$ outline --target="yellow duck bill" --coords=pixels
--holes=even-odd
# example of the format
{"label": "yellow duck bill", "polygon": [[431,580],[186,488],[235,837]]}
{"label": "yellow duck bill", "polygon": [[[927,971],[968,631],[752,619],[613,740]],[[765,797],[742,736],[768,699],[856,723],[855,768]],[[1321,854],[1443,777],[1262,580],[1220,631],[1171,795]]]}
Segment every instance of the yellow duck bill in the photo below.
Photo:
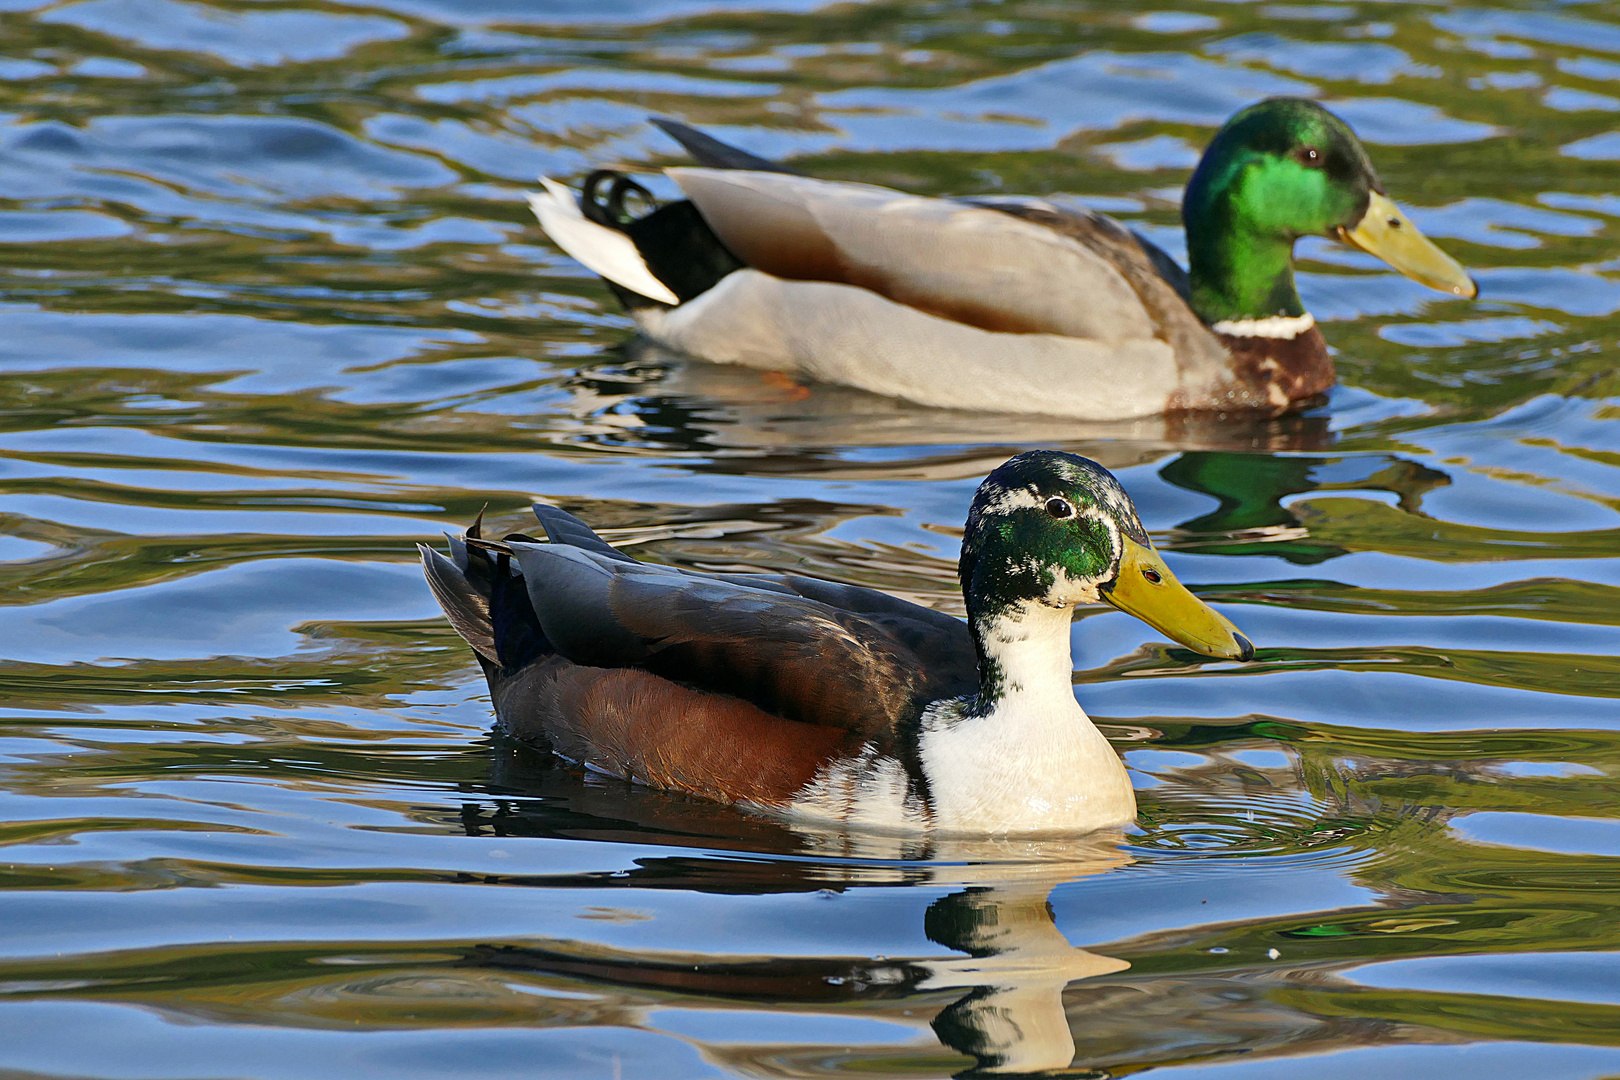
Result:
{"label": "yellow duck bill", "polygon": [[1115,581],[1100,590],[1102,599],[1123,611],[1136,617],[1181,645],[1207,656],[1245,661],[1253,658],[1254,646],[1233,624],[1187,590],[1176,578],[1153,548],[1122,537],[1125,549]]}
{"label": "yellow duck bill", "polygon": [[1361,220],[1352,228],[1337,227],[1337,237],[1343,242],[1377,257],[1402,274],[1429,287],[1468,299],[1477,297],[1478,287],[1462,266],[1422,234],[1391,199],[1373,191]]}

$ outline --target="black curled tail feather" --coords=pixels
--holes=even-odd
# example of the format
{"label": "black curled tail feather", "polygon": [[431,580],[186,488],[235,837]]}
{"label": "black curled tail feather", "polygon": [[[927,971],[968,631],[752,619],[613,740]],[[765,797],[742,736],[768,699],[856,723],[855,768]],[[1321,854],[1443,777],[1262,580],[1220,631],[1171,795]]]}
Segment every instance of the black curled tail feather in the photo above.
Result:
{"label": "black curled tail feather", "polygon": [[[582,214],[594,223],[622,232],[631,239],[648,270],[684,303],[713,288],[722,278],[744,266],[721,241],[689,200],[681,200],[661,205],[647,188],[614,170],[600,169],[589,174],[582,186],[579,202]],[[609,281],[628,308],[646,304],[650,301]]]}
{"label": "black curled tail feather", "polygon": [[582,183],[579,199],[581,211],[588,219],[607,227],[623,231],[636,220],[638,215],[625,205],[626,196],[633,196],[644,205],[641,217],[656,209],[659,204],[651,192],[638,182],[611,169],[597,169],[589,174]]}

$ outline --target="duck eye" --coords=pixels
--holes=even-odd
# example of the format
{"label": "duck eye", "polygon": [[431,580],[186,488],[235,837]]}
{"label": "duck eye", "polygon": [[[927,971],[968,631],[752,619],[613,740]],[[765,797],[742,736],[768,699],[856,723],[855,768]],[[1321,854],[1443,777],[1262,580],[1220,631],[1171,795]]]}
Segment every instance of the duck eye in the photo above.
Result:
{"label": "duck eye", "polygon": [[1149,567],[1143,567],[1142,572],[1143,576],[1151,583],[1156,585],[1162,583],[1162,576],[1156,569]]}
{"label": "duck eye", "polygon": [[1058,519],[1066,519],[1075,516],[1075,509],[1069,501],[1060,497],[1055,497],[1048,500],[1045,505],[1045,509],[1051,517]]}
{"label": "duck eye", "polygon": [[1320,152],[1316,147],[1304,147],[1299,152],[1298,156],[1300,161],[1307,166],[1317,167],[1322,164]]}

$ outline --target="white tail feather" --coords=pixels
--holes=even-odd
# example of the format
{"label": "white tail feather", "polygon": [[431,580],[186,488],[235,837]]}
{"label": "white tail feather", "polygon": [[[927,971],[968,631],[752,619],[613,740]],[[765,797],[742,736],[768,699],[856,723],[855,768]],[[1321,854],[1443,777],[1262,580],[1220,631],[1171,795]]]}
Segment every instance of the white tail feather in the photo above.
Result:
{"label": "white tail feather", "polygon": [[585,218],[573,193],[562,185],[546,177],[539,179],[546,190],[542,193],[528,193],[528,202],[547,235],[569,255],[597,274],[633,292],[670,305],[679,305],[679,298],[666,285],[653,275],[631,239],[625,234]]}

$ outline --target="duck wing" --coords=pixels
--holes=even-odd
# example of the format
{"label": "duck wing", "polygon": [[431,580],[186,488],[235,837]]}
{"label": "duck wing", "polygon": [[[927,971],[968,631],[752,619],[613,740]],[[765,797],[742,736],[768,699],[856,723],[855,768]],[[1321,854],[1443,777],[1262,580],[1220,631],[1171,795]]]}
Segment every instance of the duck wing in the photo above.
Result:
{"label": "duck wing", "polygon": [[[697,690],[743,701],[770,715],[886,741],[932,699],[970,692],[977,681],[971,661],[964,669],[951,632],[926,615],[870,604],[872,617],[802,595],[780,580],[745,584],[617,558],[564,543],[511,543],[509,547],[542,634],[560,656],[583,668],[632,669]],[[926,663],[945,657],[958,662],[946,670]]]}
{"label": "duck wing", "polygon": [[[928,673],[928,691],[930,698],[953,697],[971,694],[977,691],[977,656],[966,623],[945,613],[900,599],[876,590],[794,575],[756,575],[762,584],[781,586],[805,598],[860,617],[883,630],[911,652]],[[747,583],[741,575],[730,579]]]}
{"label": "duck wing", "polygon": [[[658,570],[678,573],[695,579],[726,581],[743,587],[800,596],[843,611],[863,616],[899,636],[912,637],[928,634],[938,635],[941,641],[929,647],[937,652],[944,648],[954,658],[976,666],[971,638],[964,622],[945,613],[873,589],[798,575],[774,574],[701,574],[679,568],[656,566]],[[572,546],[620,562],[645,566],[632,556],[606,542],[580,519],[561,508],[538,502],[531,507],[551,543]],[[452,546],[462,543],[451,536]]]}
{"label": "duck wing", "polygon": [[1108,258],[1072,235],[997,209],[951,200],[914,196],[871,185],[818,180],[773,172],[676,167],[668,171],[726,247],[746,265],[779,278],[850,284],[931,314],[989,331],[1052,334],[1110,343],[1154,338],[1155,326],[1127,276]]}
{"label": "duck wing", "polygon": [[1227,350],[1191,309],[1189,275],[1165,250],[1107,215],[1065,208],[1043,199],[1021,197],[969,199],[963,201],[1011,215],[1061,234],[1106,259],[1127,280],[1153,327],[1153,335],[1170,344],[1184,372],[1197,365],[1223,372],[1230,362]]}
{"label": "duck wing", "polygon": [[[976,686],[976,654],[965,622],[948,614],[901,599],[881,591],[797,575],[755,574],[700,574],[672,567],[653,567],[660,572],[674,572],[698,581],[722,581],[745,588],[798,596],[862,618],[914,652],[916,660],[933,673],[933,683],[938,683],[937,697],[971,693]],[[607,543],[580,519],[555,506],[537,503],[532,508],[552,544],[563,544],[631,565],[646,565]],[[465,556],[457,560],[465,565]]]}
{"label": "duck wing", "polygon": [[[1119,269],[1146,303],[1155,322],[1162,327],[1165,322],[1197,321],[1190,310],[1190,285],[1187,273],[1170,255],[1138,233],[1101,214],[1074,211],[1034,197],[964,197],[958,202],[1006,212],[1052,229],[1105,256]],[[648,120],[678,142],[701,165],[710,169],[777,173],[801,177],[804,173],[731,145],[690,126],[668,118],[651,116]],[[1180,310],[1164,302],[1165,284],[1183,302]]]}

